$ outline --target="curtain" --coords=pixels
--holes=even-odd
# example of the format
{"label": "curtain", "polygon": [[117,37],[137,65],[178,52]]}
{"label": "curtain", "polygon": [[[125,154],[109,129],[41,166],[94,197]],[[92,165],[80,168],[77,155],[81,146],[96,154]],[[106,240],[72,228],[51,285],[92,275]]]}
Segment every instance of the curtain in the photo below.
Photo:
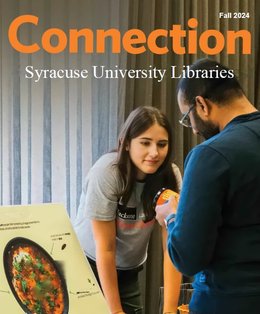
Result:
{"label": "curtain", "polygon": [[[260,110],[259,74],[260,70],[259,31],[260,9],[259,2],[250,0],[236,0],[232,1],[218,0],[141,0],[73,0],[41,0],[37,1],[29,0],[0,0],[1,25],[0,30],[0,162],[0,204],[5,205],[50,202],[64,203],[72,220],[76,214],[83,180],[92,164],[104,153],[116,147],[118,132],[124,120],[131,110],[141,105],[153,105],[167,113],[174,130],[174,161],[183,171],[183,162],[190,149],[201,140],[179,125],[179,113],[175,92],[178,79],[171,79],[169,75],[160,82],[155,79],[110,79],[89,77],[85,79],[68,79],[42,78],[37,82],[37,77],[25,78],[27,65],[33,66],[33,70],[48,69],[87,69],[91,71],[93,65],[110,68],[145,69],[149,66],[168,70],[173,64],[179,68],[205,56],[204,53],[179,55],[170,52],[164,55],[158,55],[148,52],[138,55],[133,55],[122,52],[118,54],[89,54],[83,53],[83,41],[79,46],[79,53],[70,54],[67,49],[57,54],[50,54],[41,49],[33,54],[23,54],[16,51],[10,46],[7,35],[8,27],[14,18],[23,14],[33,14],[40,18],[37,26],[23,26],[19,35],[22,41],[28,44],[34,42],[40,43],[43,32],[50,27],[63,29],[66,34],[70,28],[89,28],[94,30],[112,28],[120,29],[122,33],[131,28],[141,29],[147,34],[156,28],[170,29],[173,24],[179,24],[186,30],[188,18],[195,17],[198,21],[198,35],[207,28],[219,29],[223,34],[228,29],[250,29],[253,39],[253,50],[251,55],[243,55],[239,53],[228,55],[224,52],[212,57],[234,69],[240,80],[243,87],[251,102]],[[160,233],[158,226],[152,235],[146,267],[142,276],[142,287],[144,294],[145,310],[146,314],[158,314],[159,288],[162,284],[162,254]],[[218,15],[219,11],[228,12],[250,12],[250,19],[229,19],[221,20]],[[166,45],[171,46],[170,40]]]}
{"label": "curtain", "polygon": [[[123,3],[119,1],[49,1],[12,1],[7,2],[1,1],[1,90],[0,161],[0,204],[20,204],[50,202],[60,202],[65,205],[72,219],[75,217],[84,178],[92,164],[101,154],[116,147],[118,130],[125,117],[123,104],[125,91],[125,84],[124,80],[94,79],[91,75],[84,79],[72,79],[44,78],[44,73],[39,80],[34,71],[68,69],[86,69],[91,73],[93,65],[111,68],[117,65],[124,68],[126,60],[126,54],[91,54],[83,53],[69,54],[68,49],[58,54],[50,54],[41,49],[37,52],[32,54],[19,53],[12,48],[7,38],[8,28],[15,17],[29,13],[40,18],[37,26],[29,27],[28,24],[21,27],[20,34],[21,42],[25,44],[36,43],[40,45],[42,35],[47,29],[57,27],[61,29],[67,34],[70,28],[91,28],[93,32],[97,29],[118,28],[124,29],[127,21],[127,1]],[[30,72],[25,69],[31,65]]]}

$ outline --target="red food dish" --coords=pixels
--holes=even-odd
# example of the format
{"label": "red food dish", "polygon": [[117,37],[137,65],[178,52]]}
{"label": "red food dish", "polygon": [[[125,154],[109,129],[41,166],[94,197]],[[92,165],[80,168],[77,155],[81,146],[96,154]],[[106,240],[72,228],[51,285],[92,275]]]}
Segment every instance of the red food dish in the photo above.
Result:
{"label": "red food dish", "polygon": [[4,263],[5,273],[10,287],[16,299],[24,311],[28,314],[68,314],[68,294],[64,278],[51,256],[40,246],[36,243],[28,239],[20,237],[17,237],[8,242],[4,251]]}

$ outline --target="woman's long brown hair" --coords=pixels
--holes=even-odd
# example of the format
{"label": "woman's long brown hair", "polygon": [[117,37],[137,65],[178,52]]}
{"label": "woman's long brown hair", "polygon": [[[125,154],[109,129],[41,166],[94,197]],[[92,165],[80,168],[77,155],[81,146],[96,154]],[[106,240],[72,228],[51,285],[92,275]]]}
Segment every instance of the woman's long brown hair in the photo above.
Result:
{"label": "woman's long brown hair", "polygon": [[138,108],[131,112],[124,124],[119,135],[118,148],[118,155],[116,163],[124,182],[124,187],[121,195],[119,195],[124,206],[126,205],[131,195],[136,179],[136,168],[132,162],[127,149],[126,148],[129,144],[131,140],[139,136],[156,123],[162,127],[167,131],[169,144],[168,145],[168,151],[165,160],[158,170],[153,174],[148,174],[146,177],[142,197],[143,206],[145,214],[145,221],[148,221],[154,218],[155,214],[153,206],[153,200],[156,193],[163,187],[172,189],[178,192],[177,189],[177,182],[171,166],[172,159],[172,140],[173,142],[171,127],[169,122],[165,115],[156,108],[148,106],[138,107]]}

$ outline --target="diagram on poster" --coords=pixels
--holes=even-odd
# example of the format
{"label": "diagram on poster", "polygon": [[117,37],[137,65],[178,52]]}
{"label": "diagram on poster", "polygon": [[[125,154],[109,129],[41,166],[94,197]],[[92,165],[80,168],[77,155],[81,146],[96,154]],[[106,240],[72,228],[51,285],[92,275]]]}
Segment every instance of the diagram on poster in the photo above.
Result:
{"label": "diagram on poster", "polygon": [[61,205],[55,204],[43,204],[39,205],[24,205],[0,207],[1,222],[0,227],[0,235],[1,239],[0,248],[1,259],[0,270],[0,289],[1,309],[4,313],[21,314],[19,313],[36,314],[90,314],[94,313],[103,314],[109,313],[105,300],[91,269],[74,232],[65,208]]}

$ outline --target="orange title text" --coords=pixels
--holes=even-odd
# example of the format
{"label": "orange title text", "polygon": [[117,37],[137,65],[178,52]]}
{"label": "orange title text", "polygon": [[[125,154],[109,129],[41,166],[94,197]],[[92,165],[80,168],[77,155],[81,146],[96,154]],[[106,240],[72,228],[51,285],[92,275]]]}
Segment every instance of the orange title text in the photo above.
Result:
{"label": "orange title text", "polygon": [[[251,33],[247,30],[243,29],[235,31],[233,30],[227,30],[224,34],[215,29],[207,29],[199,34],[197,30],[199,23],[196,18],[190,18],[187,22],[187,29],[183,29],[181,25],[177,24],[173,24],[171,29],[157,29],[153,30],[147,35],[141,30],[136,28],[128,30],[122,34],[117,28],[105,29],[98,29],[94,31],[89,28],[82,28],[80,29],[72,28],[65,32],[62,28],[48,28],[41,33],[38,41],[31,39],[31,42],[24,42],[19,34],[25,26],[35,28],[39,25],[39,17],[32,15],[22,15],[15,18],[9,26],[8,33],[9,42],[14,49],[21,53],[32,54],[41,50],[45,51],[52,54],[58,54],[68,49],[69,53],[75,54],[79,52],[80,41],[83,41],[84,53],[96,53],[101,54],[110,51],[116,54],[126,51],[128,53],[138,55],[150,51],[155,54],[162,55],[172,52],[179,55],[188,54],[197,54],[199,48],[204,53],[210,55],[214,55],[218,54],[224,50],[228,54],[237,54],[238,43],[240,43],[241,54],[251,54]],[[108,46],[108,39],[110,42]]]}

